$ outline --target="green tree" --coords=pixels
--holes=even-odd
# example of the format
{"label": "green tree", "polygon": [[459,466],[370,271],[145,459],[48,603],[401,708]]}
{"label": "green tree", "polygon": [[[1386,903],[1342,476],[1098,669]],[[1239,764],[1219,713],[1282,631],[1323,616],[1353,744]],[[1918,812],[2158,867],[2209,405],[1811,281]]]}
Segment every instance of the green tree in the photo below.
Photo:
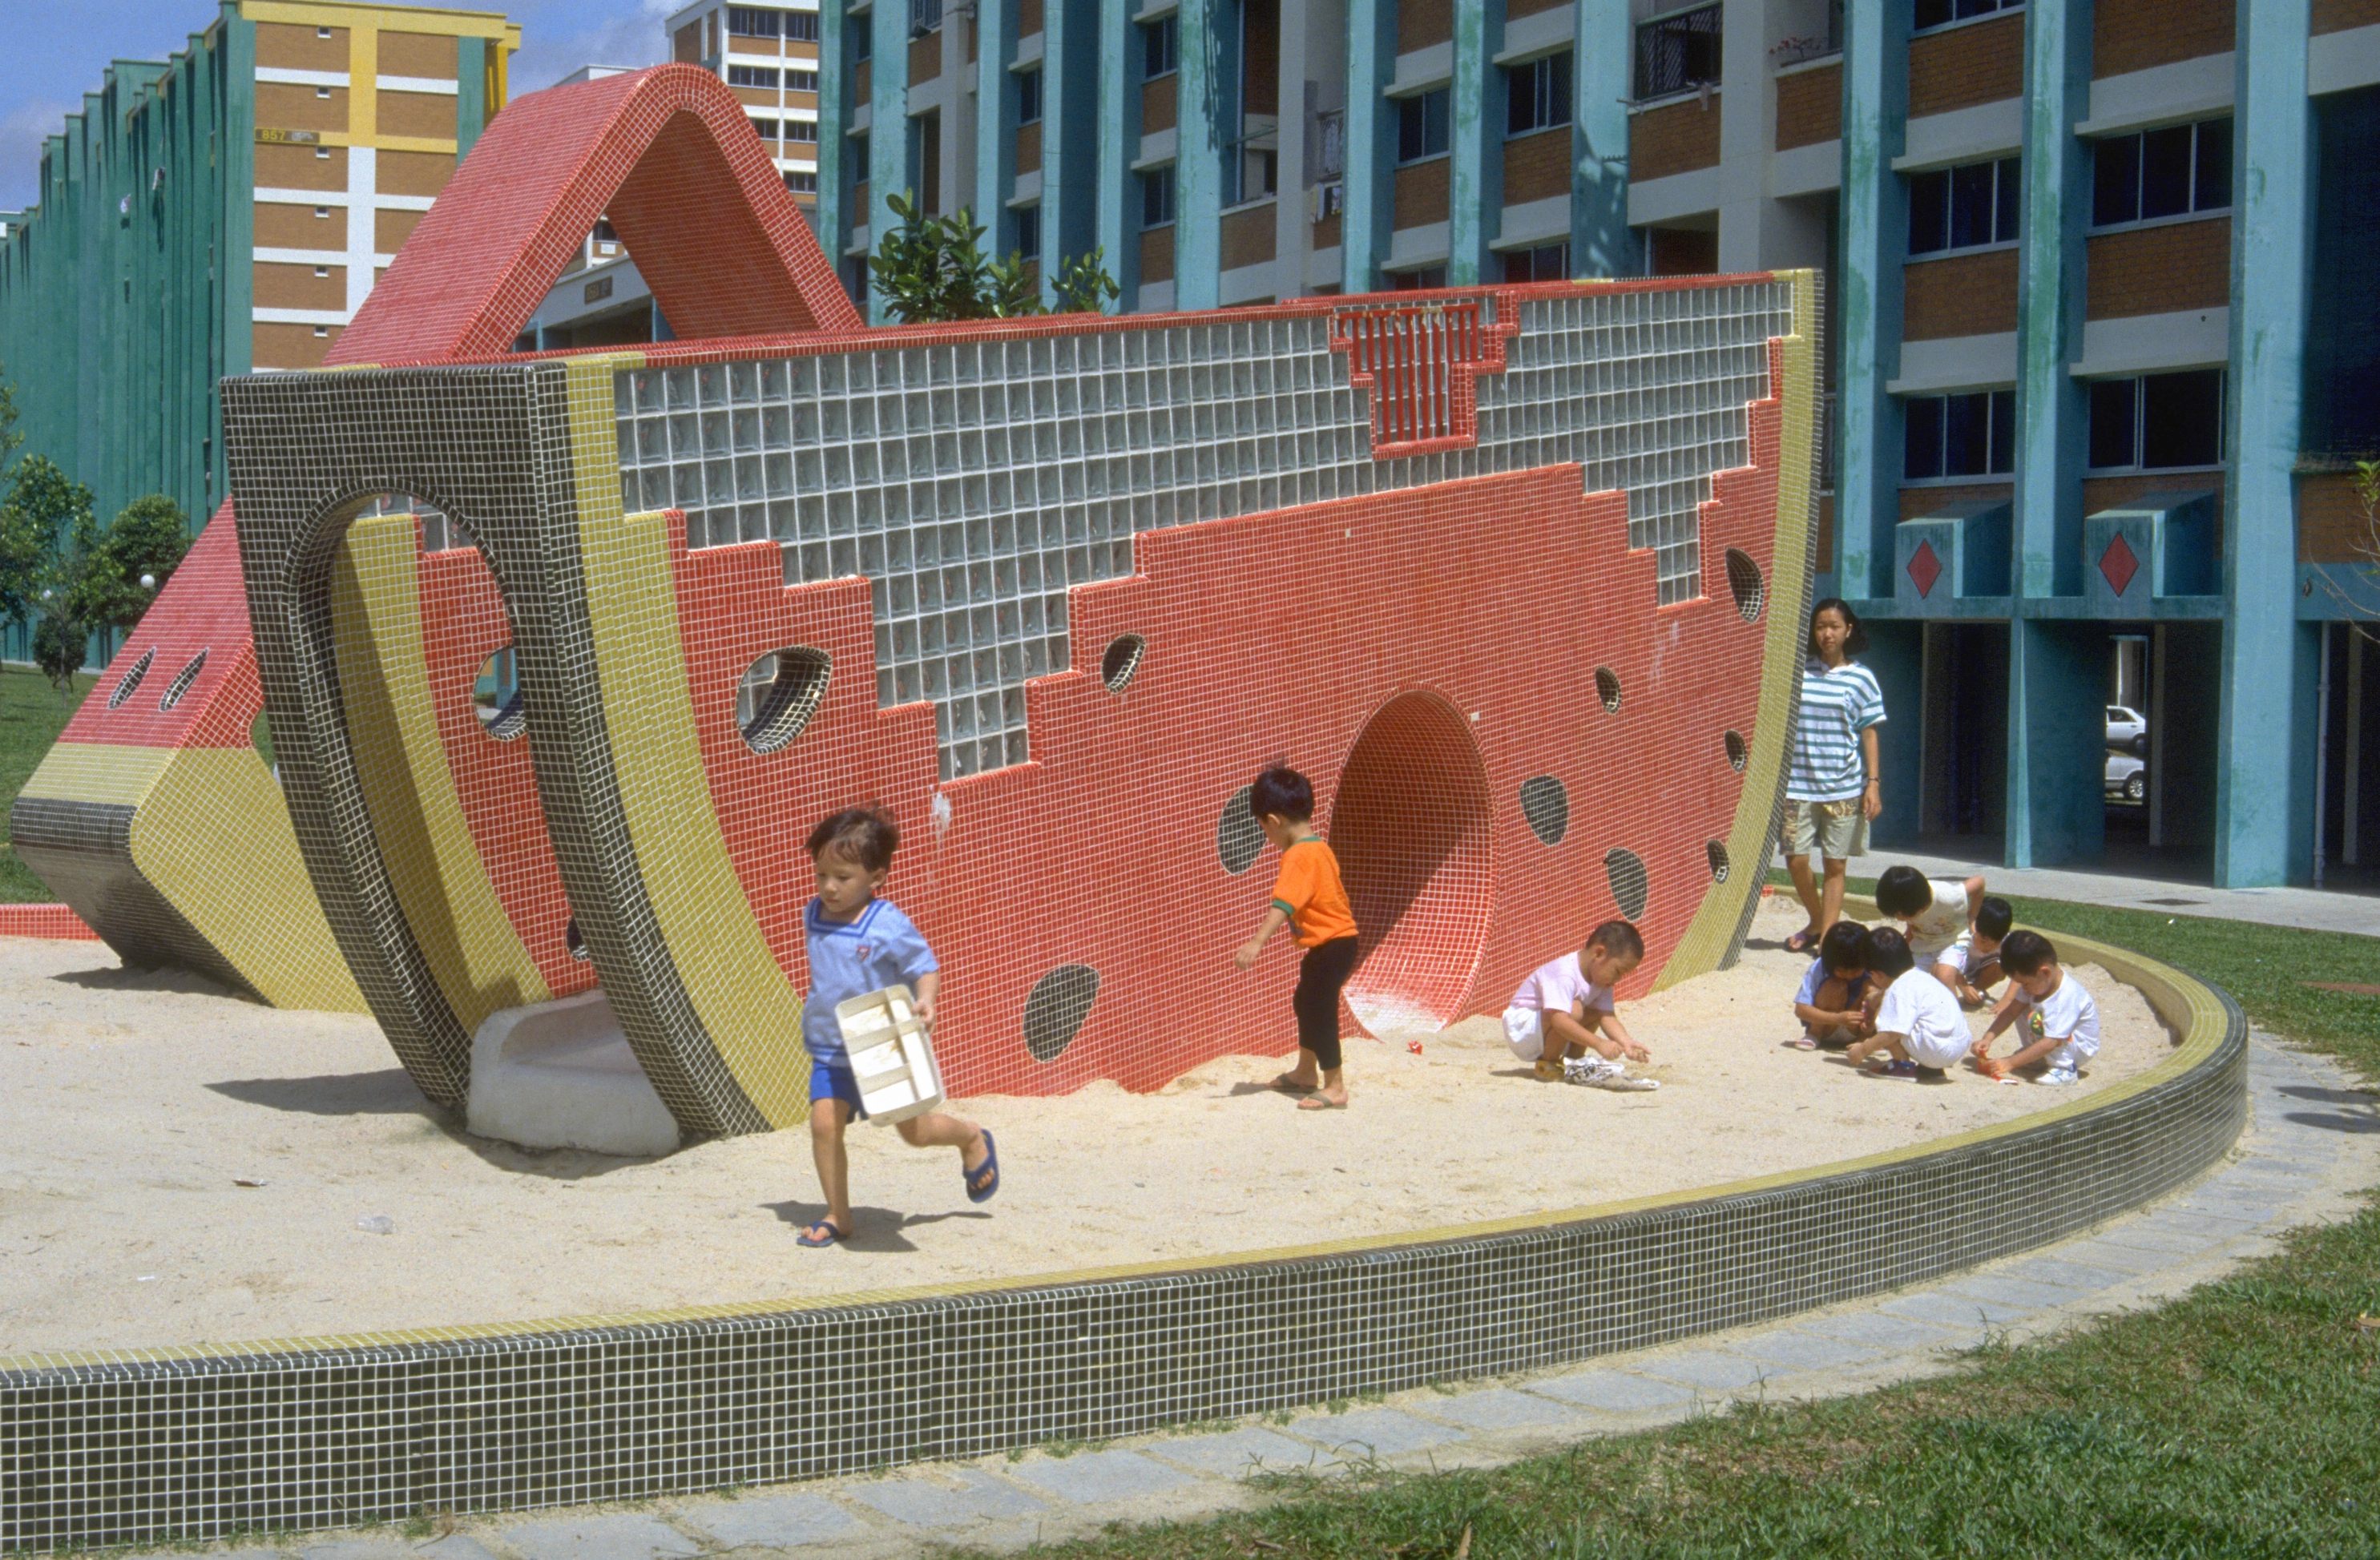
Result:
{"label": "green tree", "polygon": [[47,457],[36,454],[24,457],[15,466],[6,500],[0,500],[0,616],[21,629],[37,611],[45,587],[55,582],[55,563],[62,545],[91,528],[91,494],[81,484],[72,481]]}
{"label": "green tree", "polygon": [[[873,284],[893,319],[906,322],[1027,317],[1046,313],[1034,272],[1016,251],[998,260],[985,254],[980,242],[986,231],[966,209],[938,218],[923,217],[909,191],[889,198],[889,206],[902,221],[884,234],[868,262]],[[1120,297],[1120,289],[1101,266],[1102,250],[1063,264],[1054,284],[1065,311],[1099,311],[1103,300]]]}
{"label": "green tree", "polygon": [[15,402],[13,386],[6,378],[5,362],[0,362],[0,469],[5,469],[11,455],[23,442],[23,435],[16,431],[18,411]]}
{"label": "green tree", "polygon": [[55,611],[42,617],[33,635],[33,653],[36,665],[56,690],[62,706],[66,703],[76,674],[80,671],[85,658],[88,635],[80,627]]}
{"label": "green tree", "polygon": [[134,501],[102,532],[86,515],[76,530],[65,565],[63,610],[69,620],[94,629],[104,628],[126,634],[135,626],[178,564],[189,546],[185,514],[169,497],[153,494]]}

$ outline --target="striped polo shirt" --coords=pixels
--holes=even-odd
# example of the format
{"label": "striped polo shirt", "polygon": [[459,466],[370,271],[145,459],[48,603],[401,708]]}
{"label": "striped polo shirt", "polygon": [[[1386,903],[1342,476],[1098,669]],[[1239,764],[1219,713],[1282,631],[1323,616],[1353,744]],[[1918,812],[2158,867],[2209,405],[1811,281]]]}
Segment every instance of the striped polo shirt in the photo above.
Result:
{"label": "striped polo shirt", "polygon": [[1866,783],[1858,733],[1887,719],[1880,689],[1872,672],[1853,660],[1831,670],[1814,657],[1805,667],[1788,778],[1787,797],[1798,801],[1838,801],[1861,797]]}

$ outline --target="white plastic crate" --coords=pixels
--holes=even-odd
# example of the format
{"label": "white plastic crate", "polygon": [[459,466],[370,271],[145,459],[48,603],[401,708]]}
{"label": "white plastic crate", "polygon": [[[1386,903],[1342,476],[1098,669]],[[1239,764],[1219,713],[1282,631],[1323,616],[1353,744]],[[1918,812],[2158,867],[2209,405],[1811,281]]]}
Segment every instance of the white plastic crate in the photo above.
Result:
{"label": "white plastic crate", "polygon": [[867,1119],[877,1124],[891,1124],[931,1111],[944,1101],[939,1071],[926,1028],[916,1014],[912,991],[904,984],[845,1000],[836,1007],[836,1015]]}

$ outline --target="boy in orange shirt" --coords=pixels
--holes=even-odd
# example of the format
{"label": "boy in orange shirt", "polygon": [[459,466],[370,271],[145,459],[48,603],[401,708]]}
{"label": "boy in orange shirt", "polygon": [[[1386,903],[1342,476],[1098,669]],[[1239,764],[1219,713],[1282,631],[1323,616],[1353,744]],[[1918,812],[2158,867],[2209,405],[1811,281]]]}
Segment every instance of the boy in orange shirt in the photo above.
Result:
{"label": "boy in orange shirt", "polygon": [[1260,773],[1249,789],[1249,809],[1270,842],[1282,853],[1271,904],[1255,936],[1233,956],[1241,970],[1254,968],[1268,940],[1286,925],[1305,952],[1293,1001],[1301,1046],[1296,1068],[1275,1078],[1273,1087],[1300,1096],[1299,1109],[1344,1108],[1348,1104],[1339,1033],[1339,999],[1358,958],[1357,930],[1334,854],[1313,827],[1313,790],[1305,776],[1277,765]]}

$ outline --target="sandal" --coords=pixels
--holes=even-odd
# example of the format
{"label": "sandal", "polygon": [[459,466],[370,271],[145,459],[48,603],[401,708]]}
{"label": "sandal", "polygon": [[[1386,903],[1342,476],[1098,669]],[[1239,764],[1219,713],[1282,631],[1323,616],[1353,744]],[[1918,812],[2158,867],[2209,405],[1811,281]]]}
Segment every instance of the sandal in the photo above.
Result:
{"label": "sandal", "polygon": [[1821,940],[1821,934],[1810,928],[1806,927],[1789,937],[1784,945],[1786,951],[1795,953],[1806,952]]}
{"label": "sandal", "polygon": [[851,1239],[851,1233],[837,1227],[831,1219],[821,1218],[807,1227],[797,1239],[797,1245],[811,1249],[823,1249]]}
{"label": "sandal", "polygon": [[1346,1100],[1333,1101],[1318,1090],[1298,1101],[1297,1108],[1302,1111],[1344,1110],[1349,1107]]}
{"label": "sandal", "polygon": [[1788,1042],[1791,1048],[1805,1051],[1814,1051],[1819,1048],[1819,1042],[1815,1038],[1805,1034]]}
{"label": "sandal", "polygon": [[1285,1071],[1275,1076],[1266,1086],[1273,1091],[1293,1095],[1305,1095],[1315,1093],[1318,1085],[1299,1083],[1292,1073]]}
{"label": "sandal", "polygon": [[985,1160],[972,1170],[963,1169],[963,1180],[969,1202],[978,1203],[989,1201],[999,1190],[1000,1172],[994,1139],[990,1130],[984,1129],[982,1133],[986,1153]]}

